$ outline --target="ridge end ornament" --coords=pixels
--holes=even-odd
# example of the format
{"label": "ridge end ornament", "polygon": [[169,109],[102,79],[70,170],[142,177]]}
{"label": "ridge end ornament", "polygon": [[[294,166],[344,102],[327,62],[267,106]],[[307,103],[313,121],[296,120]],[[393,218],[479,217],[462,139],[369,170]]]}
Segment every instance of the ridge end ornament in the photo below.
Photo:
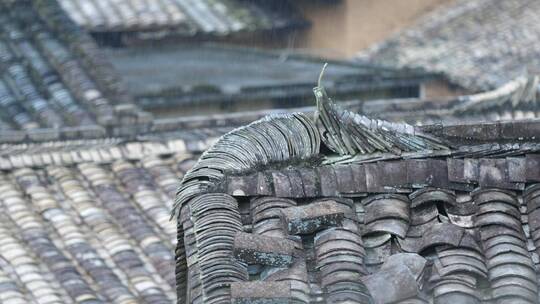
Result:
{"label": "ridge end ornament", "polygon": [[441,140],[419,130],[414,126],[404,123],[393,123],[385,120],[375,119],[343,109],[330,98],[322,84],[322,78],[328,64],[325,64],[319,77],[318,84],[313,90],[316,100],[316,111],[314,117],[314,121],[319,131],[322,140],[329,149],[340,155],[348,155],[367,154],[377,152],[389,152],[399,155],[403,152],[411,152],[437,150],[447,150],[451,148]]}

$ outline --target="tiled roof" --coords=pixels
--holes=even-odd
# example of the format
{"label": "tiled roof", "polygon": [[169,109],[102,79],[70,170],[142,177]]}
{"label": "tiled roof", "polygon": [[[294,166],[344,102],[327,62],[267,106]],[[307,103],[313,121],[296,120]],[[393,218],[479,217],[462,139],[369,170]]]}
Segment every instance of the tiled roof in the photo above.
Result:
{"label": "tiled roof", "polygon": [[375,119],[344,110],[330,100],[322,87],[315,90],[318,109],[313,119],[303,114],[274,115],[228,133],[219,139],[184,176],[175,201],[178,225],[176,257],[177,303],[248,303],[271,302],[320,303],[539,303],[538,277],[540,245],[538,215],[540,144],[538,136],[540,120],[429,125],[421,127]]}
{"label": "tiled roof", "polygon": [[58,146],[62,147],[65,143],[80,145],[90,144],[92,140],[101,140],[105,138],[114,138],[124,141],[145,141],[160,140],[178,137],[188,140],[212,137],[228,132],[234,128],[256,120],[271,113],[283,113],[289,111],[286,109],[269,109],[261,111],[245,111],[237,113],[225,113],[158,119],[139,122],[130,110],[121,115],[117,125],[107,128],[103,126],[95,125],[72,127],[53,128],[26,130],[5,130],[0,133],[0,148],[19,146],[23,147],[41,145],[47,148]]}
{"label": "tiled roof", "polygon": [[[0,15],[0,130],[7,130],[68,127],[73,126],[106,125],[114,124],[116,120],[117,105],[131,103],[130,99],[123,89],[109,62],[105,60],[92,39],[70,21],[53,1],[25,1],[5,1],[1,4]],[[138,115],[142,118],[146,115],[137,110],[135,105],[131,105],[136,120]]]}
{"label": "tiled roof", "polygon": [[[316,83],[318,74],[325,63],[324,59],[302,56],[284,51],[273,52],[256,49],[209,44],[187,44],[166,45],[121,49],[111,49],[108,53],[115,67],[124,78],[129,91],[137,100],[138,104],[145,108],[150,108],[221,103],[238,104],[242,102],[249,102],[253,108],[253,100],[291,99],[296,102],[305,99],[312,100],[312,89]],[[428,79],[433,79],[433,75],[412,70],[384,68],[368,64],[357,64],[347,61],[331,61],[325,76],[329,91],[337,95],[378,95],[378,99],[391,93],[401,97],[408,96],[417,96],[419,84]],[[293,103],[287,100],[286,106]]]}
{"label": "tiled roof", "polygon": [[285,1],[277,1],[280,3],[269,3],[262,1],[220,0],[216,1],[206,0],[163,0],[151,1],[111,0],[58,0],[61,6],[75,22],[92,32],[128,32],[161,31],[165,30],[184,35],[204,34],[223,35],[234,33],[281,29],[305,23],[298,15],[287,10],[284,6],[291,6]]}
{"label": "tiled roof", "polygon": [[538,103],[540,99],[540,88],[537,75],[533,77],[520,77],[511,81],[496,89],[481,93],[445,99],[414,99],[378,100],[352,104],[349,108],[354,111],[367,115],[388,120],[416,124],[454,123],[530,119],[540,117],[539,107]]}
{"label": "tiled roof", "polygon": [[458,0],[430,14],[418,24],[361,53],[361,58],[396,67],[409,67],[422,68],[428,71],[442,73],[451,81],[465,88],[482,91],[498,87],[504,83],[527,73],[536,74],[540,71],[540,49],[536,42],[540,36],[540,28],[537,21],[540,15],[540,2],[533,0],[512,0],[508,1],[486,0]]}
{"label": "tiled roof", "polygon": [[193,157],[208,147],[213,138],[195,134],[188,136],[168,136],[140,141],[128,141],[116,138],[12,145],[3,145],[0,157],[0,264],[0,303],[173,303],[175,298],[174,261],[175,225],[169,218],[179,179],[194,162]]}
{"label": "tiled roof", "polygon": [[[440,99],[408,98],[361,100],[355,98],[349,99],[345,98],[339,102],[340,106],[351,111],[363,114],[374,118],[378,118],[394,122],[404,122],[415,125],[425,125],[445,123],[451,123],[455,124],[490,121],[521,120],[530,119],[539,117],[538,104],[540,97],[540,87],[538,83],[539,77],[520,77],[511,81],[496,89],[480,93]],[[315,106],[271,109],[212,115],[210,121],[216,122],[207,126],[203,123],[208,120],[204,117],[190,117],[170,119],[166,124],[164,120],[157,120],[161,126],[154,128],[162,131],[186,128],[190,124],[200,127],[215,125],[220,126],[240,126],[248,122],[254,121],[265,116],[279,114],[295,112],[304,113],[310,115],[317,110]]]}

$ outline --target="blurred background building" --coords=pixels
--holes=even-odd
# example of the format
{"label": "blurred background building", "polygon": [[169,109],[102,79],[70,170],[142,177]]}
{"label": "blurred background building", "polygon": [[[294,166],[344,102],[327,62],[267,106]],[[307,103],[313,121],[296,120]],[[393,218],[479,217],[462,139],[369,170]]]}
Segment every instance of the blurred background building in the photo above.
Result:
{"label": "blurred background building", "polygon": [[[416,17],[439,6],[445,1],[415,1],[414,5],[403,5],[392,9],[397,14],[388,14],[392,1],[160,1],[150,5],[144,1],[97,1],[59,0],[61,6],[78,24],[87,29],[100,45],[106,49],[111,60],[124,79],[128,88],[141,107],[159,116],[171,116],[277,108],[290,108],[311,104],[311,89],[324,62],[334,60],[329,67],[326,80],[329,91],[338,99],[369,99],[431,96],[431,91],[443,86],[435,74],[404,68],[388,68],[366,62],[334,61],[345,60],[372,43],[386,38],[402,27],[411,24]],[[453,95],[452,87],[443,93]]]}
{"label": "blurred background building", "polygon": [[473,121],[515,120],[540,117],[538,102],[540,59],[540,2],[536,0],[272,0],[0,0],[0,288],[0,302],[27,303],[41,299],[43,303],[170,303],[175,297],[173,245],[176,240],[174,223],[167,221],[179,179],[192,167],[195,159],[223,134],[269,114],[293,111],[313,113],[315,103],[312,90],[317,83],[324,63],[330,63],[321,81],[331,96],[345,108],[389,121],[416,124],[457,124]]}
{"label": "blurred background building", "polygon": [[[358,103],[358,109],[368,100],[427,100],[436,105],[459,97],[496,89],[522,76],[537,74],[539,67],[539,50],[534,43],[540,35],[536,22],[540,9],[536,2],[528,0],[498,2],[487,0],[464,1],[458,0],[373,1],[343,1],[175,0],[62,0],[54,1],[7,1],[0,20],[3,24],[0,44],[5,71],[0,83],[4,110],[0,115],[3,128],[15,130],[39,129],[52,130],[64,127],[102,128],[97,134],[107,133],[122,134],[131,129],[151,130],[151,125],[197,117],[202,121],[204,116],[298,108],[313,105],[312,89],[325,62],[330,63],[322,81],[330,94],[339,102]],[[141,126],[124,128],[125,124]]]}

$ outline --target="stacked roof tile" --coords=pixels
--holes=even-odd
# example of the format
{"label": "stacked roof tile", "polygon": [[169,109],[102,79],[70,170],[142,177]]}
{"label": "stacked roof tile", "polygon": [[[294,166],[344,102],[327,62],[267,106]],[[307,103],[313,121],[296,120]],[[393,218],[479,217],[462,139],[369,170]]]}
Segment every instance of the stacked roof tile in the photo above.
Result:
{"label": "stacked roof tile", "polygon": [[241,32],[247,32],[282,29],[305,23],[298,17],[282,7],[288,5],[285,1],[279,1],[278,5],[272,3],[232,0],[207,1],[179,0],[139,1],[122,0],[118,1],[104,0],[59,0],[62,7],[75,22],[92,32],[132,32],[161,31],[166,30],[185,35],[203,34],[224,35]]}
{"label": "stacked roof tile", "polygon": [[[0,17],[0,124],[1,130],[12,129],[21,129],[52,128],[97,125],[110,125],[116,123],[117,119],[115,105],[132,102],[123,90],[117,77],[92,40],[66,17],[54,1],[6,1],[1,4]],[[136,116],[144,117],[143,113],[135,109]]]}
{"label": "stacked roof tile", "polygon": [[0,157],[0,215],[0,302],[7,303],[171,303],[175,300],[174,258],[175,224],[168,221],[179,179],[193,163],[193,156],[206,148],[213,138],[221,132],[194,132],[189,136],[163,135],[142,141],[127,141],[119,138],[8,145],[3,145]]}
{"label": "stacked roof tile", "polygon": [[507,1],[485,0],[464,1],[460,0],[443,7],[430,14],[416,25],[373,47],[362,53],[361,58],[385,64],[390,66],[422,68],[431,72],[442,73],[451,81],[465,88],[480,91],[492,89],[527,73],[536,74],[540,71],[540,63],[539,59],[540,50],[535,42],[540,36],[540,29],[537,22],[540,14],[540,3],[533,0],[517,0]]}
{"label": "stacked roof tile", "polygon": [[538,275],[540,263],[538,243],[537,205],[540,151],[538,136],[540,121],[531,120],[466,124],[445,124],[417,126],[374,119],[343,109],[331,101],[322,87],[315,88],[318,108],[313,119],[303,114],[273,115],[226,134],[215,143],[184,176],[176,198],[174,215],[178,216],[178,240],[176,252],[177,303],[539,303]]}

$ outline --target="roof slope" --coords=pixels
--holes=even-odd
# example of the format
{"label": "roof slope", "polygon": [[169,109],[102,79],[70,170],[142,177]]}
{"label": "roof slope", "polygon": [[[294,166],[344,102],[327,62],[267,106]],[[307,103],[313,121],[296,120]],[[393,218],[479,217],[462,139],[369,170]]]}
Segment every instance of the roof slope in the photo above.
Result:
{"label": "roof slope", "polygon": [[416,25],[361,53],[360,58],[385,64],[390,66],[423,68],[428,71],[442,73],[452,82],[466,88],[479,91],[495,88],[526,73],[535,74],[540,73],[540,48],[536,42],[540,37],[540,28],[537,21],[540,16],[540,2],[532,0],[513,0],[507,1],[485,0],[458,0],[448,6],[442,7],[429,15]]}
{"label": "roof slope", "polygon": [[[93,41],[66,17],[54,1],[24,1],[2,1],[0,13],[0,130],[17,129],[56,128],[60,127],[94,125],[109,125],[116,123],[115,106],[132,102],[124,90],[118,78]],[[133,104],[134,113],[139,112]]]}
{"label": "roof slope", "polygon": [[166,30],[183,35],[205,34],[222,35],[244,32],[281,29],[302,24],[302,20],[299,16],[291,12],[291,8],[286,1],[280,1],[276,3],[269,3],[261,1],[221,0],[217,1],[169,0],[148,1],[110,0],[57,0],[75,22],[92,32],[118,32],[155,31]]}
{"label": "roof slope", "polygon": [[161,134],[145,140],[125,140],[117,138],[9,145],[3,145],[0,154],[0,290],[0,303],[170,303],[174,301],[174,263],[175,223],[168,221],[179,179],[192,164],[194,155],[207,148],[216,136],[223,133],[218,131],[194,132],[181,135]]}

